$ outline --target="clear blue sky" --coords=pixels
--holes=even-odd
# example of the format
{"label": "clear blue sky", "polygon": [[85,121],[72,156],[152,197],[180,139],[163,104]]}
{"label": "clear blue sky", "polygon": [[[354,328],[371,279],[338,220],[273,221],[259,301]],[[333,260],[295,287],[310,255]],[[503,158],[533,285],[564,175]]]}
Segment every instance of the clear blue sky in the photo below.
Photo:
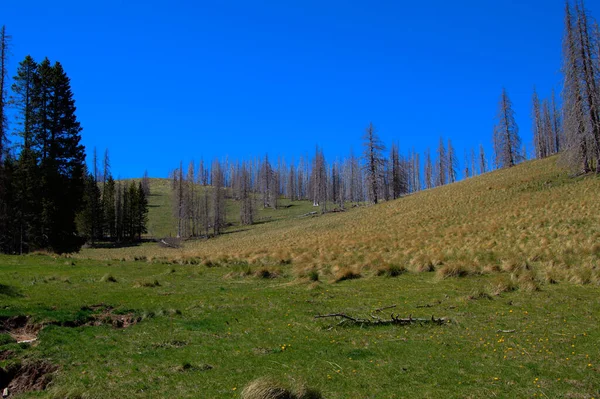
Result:
{"label": "clear blue sky", "polygon": [[[268,152],[272,158],[282,154],[287,159],[313,153],[315,144],[322,146],[329,160],[346,155],[351,147],[360,152],[362,130],[372,120],[386,144],[399,140],[401,149],[435,147],[441,135],[452,139],[462,162],[463,150],[482,143],[489,149],[497,104],[503,85],[513,100],[524,143],[531,147],[530,101],[533,84],[541,96],[548,96],[553,87],[560,91],[560,61],[564,6],[563,0],[497,1],[434,0],[419,2],[389,1],[191,1],[117,0],[95,1],[30,1],[4,0],[0,20],[12,36],[11,77],[26,54],[61,62],[71,79],[88,156],[96,146],[100,153],[108,146],[115,176],[140,177],[146,168],[152,177],[163,177],[181,161],[220,158],[254,158]],[[594,17],[600,12],[600,0],[586,2]]]}

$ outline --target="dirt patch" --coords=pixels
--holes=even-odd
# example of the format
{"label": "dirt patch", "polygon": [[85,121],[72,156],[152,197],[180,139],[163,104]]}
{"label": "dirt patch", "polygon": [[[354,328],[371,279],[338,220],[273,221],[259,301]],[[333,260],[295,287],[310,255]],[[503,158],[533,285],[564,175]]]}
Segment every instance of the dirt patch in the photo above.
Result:
{"label": "dirt patch", "polygon": [[39,332],[43,327],[43,325],[30,323],[30,318],[26,316],[15,316],[13,317],[4,317],[0,318],[0,333],[4,333],[8,334],[19,343],[30,343],[36,341]]}
{"label": "dirt patch", "polygon": [[0,390],[8,389],[9,397],[13,395],[19,394],[24,392],[44,390],[52,379],[52,375],[58,368],[51,364],[44,362],[35,362],[31,363],[14,365],[6,369],[0,369]]}
{"label": "dirt patch", "polygon": [[[75,327],[82,326],[92,326],[111,325],[115,328],[126,328],[132,325],[136,324],[142,320],[141,316],[136,316],[133,312],[123,313],[116,313],[113,307],[108,305],[101,304],[99,305],[95,305],[82,307],[81,310],[94,312],[85,320],[79,320],[72,323],[67,323],[63,326],[71,326]],[[67,324],[74,324],[72,325],[65,325]]]}

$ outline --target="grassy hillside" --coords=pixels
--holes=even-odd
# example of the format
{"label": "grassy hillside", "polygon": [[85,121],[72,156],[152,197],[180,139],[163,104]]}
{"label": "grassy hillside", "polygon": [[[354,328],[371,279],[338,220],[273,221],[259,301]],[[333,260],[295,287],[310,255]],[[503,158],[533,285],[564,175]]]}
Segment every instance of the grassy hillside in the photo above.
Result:
{"label": "grassy hillside", "polygon": [[[150,179],[150,188],[151,194],[149,198],[148,229],[148,237],[160,238],[165,237],[176,236],[177,232],[177,222],[173,213],[171,183],[170,179]],[[275,210],[271,209],[264,209],[260,206],[257,210],[256,220],[257,224],[265,223],[285,219],[291,219],[314,210],[311,203],[307,201],[296,201],[292,202],[284,199],[279,202],[279,209]],[[226,202],[226,218],[227,222],[233,225],[229,228],[225,232],[237,231],[241,228],[246,229],[246,226],[239,226],[240,212],[239,202],[227,199]],[[197,189],[202,190],[202,186]]]}
{"label": "grassy hillside", "polygon": [[429,271],[435,269],[440,276],[480,273],[525,271],[524,280],[534,277],[539,281],[570,280],[583,283],[600,281],[597,263],[600,252],[600,215],[596,209],[596,199],[600,194],[600,180],[594,176],[571,178],[556,165],[557,157],[539,161],[531,161],[510,169],[501,170],[451,185],[422,192],[380,205],[312,218],[285,217],[206,241],[189,242],[183,249],[167,251],[156,246],[146,246],[130,249],[84,251],[81,256],[106,259],[117,258],[132,259],[136,257],[179,259],[197,258],[201,261],[224,263],[241,261],[259,265],[293,264],[297,273],[303,275],[314,269],[324,275],[334,277],[346,273],[364,274],[392,267],[417,271]]}

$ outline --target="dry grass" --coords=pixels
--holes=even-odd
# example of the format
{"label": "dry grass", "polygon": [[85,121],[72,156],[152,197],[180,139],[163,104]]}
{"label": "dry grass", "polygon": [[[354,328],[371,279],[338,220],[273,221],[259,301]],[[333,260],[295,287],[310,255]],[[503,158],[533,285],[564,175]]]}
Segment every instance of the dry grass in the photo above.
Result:
{"label": "dry grass", "polygon": [[321,399],[322,395],[317,391],[307,388],[302,384],[294,389],[289,389],[273,379],[265,378],[260,378],[249,383],[242,392],[241,397],[243,399]]}
{"label": "dry grass", "polygon": [[166,249],[153,245],[122,249],[101,249],[85,250],[79,256],[107,259],[166,258],[172,260],[199,259],[210,265],[228,265],[241,261],[264,266],[293,265],[295,275],[306,276],[309,270],[338,281],[348,271],[363,276],[381,274],[390,264],[414,272],[436,272],[440,278],[485,273],[517,274],[518,287],[532,290],[540,284],[567,281],[583,284],[600,284],[600,215],[597,211],[597,199],[600,195],[600,179],[594,176],[572,178],[557,166],[557,157],[528,162],[513,168],[497,171],[450,185],[422,192],[375,206],[355,209],[346,212],[305,219],[292,218],[256,225],[247,230],[204,241],[190,242],[180,249]]}

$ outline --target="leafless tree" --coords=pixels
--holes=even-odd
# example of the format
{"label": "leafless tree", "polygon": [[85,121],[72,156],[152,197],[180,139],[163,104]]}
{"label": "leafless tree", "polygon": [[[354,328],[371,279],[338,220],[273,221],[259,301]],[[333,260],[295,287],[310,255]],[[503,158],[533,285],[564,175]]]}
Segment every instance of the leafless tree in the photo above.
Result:
{"label": "leafless tree", "polygon": [[376,204],[378,203],[379,189],[379,185],[385,164],[385,162],[382,154],[385,148],[378,136],[375,128],[371,122],[363,134],[363,148],[364,146],[363,156],[364,168],[367,181],[369,188],[370,200]]}
{"label": "leafless tree", "polygon": [[226,209],[225,198],[224,175],[221,164],[217,159],[212,164],[211,172],[212,188],[212,216],[213,232],[215,236],[220,234],[226,226]]}
{"label": "leafless tree", "polygon": [[499,167],[511,167],[522,161],[523,157],[521,153],[521,141],[518,130],[518,126],[514,117],[514,112],[512,108],[512,103],[508,96],[506,89],[503,89],[498,108],[497,121],[494,131],[494,139],[496,155],[496,162]]}
{"label": "leafless tree", "polygon": [[454,146],[453,148],[450,138],[447,145],[447,166],[448,182],[453,183],[457,180],[458,160],[455,151]]}
{"label": "leafless tree", "polygon": [[312,194],[313,206],[320,206],[322,213],[326,212],[327,208],[327,169],[324,154],[318,147],[316,147],[315,156],[313,160],[313,164],[310,182],[311,190]]}
{"label": "leafless tree", "polygon": [[255,211],[254,210],[254,203],[252,194],[251,179],[251,174],[249,171],[249,166],[245,164],[242,164],[240,172],[240,218],[241,224],[245,225],[249,225],[253,224]]}
{"label": "leafless tree", "polygon": [[437,153],[437,159],[435,167],[435,182],[436,186],[444,186],[447,182],[446,178],[447,176],[447,170],[448,166],[447,157],[447,152],[445,147],[444,142],[442,137],[440,137]]}
{"label": "leafless tree", "polygon": [[562,125],[561,111],[559,110],[557,105],[556,98],[554,90],[552,90],[551,99],[551,108],[553,135],[555,139],[554,148],[557,153],[561,151],[564,140]]}
{"label": "leafless tree", "polygon": [[576,0],[574,7],[574,13],[572,13],[570,4],[566,3],[565,20],[565,33],[563,43],[563,73],[564,77],[563,96],[564,131],[566,142],[566,146],[563,158],[574,170],[587,172],[593,168],[600,174],[600,94],[598,90],[598,83],[599,73],[598,69],[597,38],[589,24],[590,19],[582,1]]}
{"label": "leafless tree", "polygon": [[539,98],[537,92],[534,87],[532,98],[532,109],[533,135],[534,139],[535,155],[537,159],[545,158],[548,154],[547,155],[546,139],[545,135],[542,115]]}
{"label": "leafless tree", "polygon": [[433,176],[433,166],[431,156],[431,152],[429,148],[428,148],[425,153],[424,175],[425,183],[425,187],[426,189],[430,189],[434,187]]}
{"label": "leafless tree", "polygon": [[487,163],[484,148],[482,144],[480,144],[479,149],[479,173],[482,174],[487,172]]}

